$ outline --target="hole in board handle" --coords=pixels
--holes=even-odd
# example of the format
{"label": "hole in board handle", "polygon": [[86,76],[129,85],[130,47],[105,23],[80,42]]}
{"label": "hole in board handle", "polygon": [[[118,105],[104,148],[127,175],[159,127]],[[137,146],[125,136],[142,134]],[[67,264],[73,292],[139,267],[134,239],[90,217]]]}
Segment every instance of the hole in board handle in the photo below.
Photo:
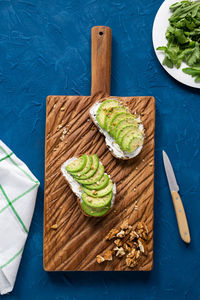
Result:
{"label": "hole in board handle", "polygon": [[102,36],[103,34],[103,32],[99,32],[99,35]]}

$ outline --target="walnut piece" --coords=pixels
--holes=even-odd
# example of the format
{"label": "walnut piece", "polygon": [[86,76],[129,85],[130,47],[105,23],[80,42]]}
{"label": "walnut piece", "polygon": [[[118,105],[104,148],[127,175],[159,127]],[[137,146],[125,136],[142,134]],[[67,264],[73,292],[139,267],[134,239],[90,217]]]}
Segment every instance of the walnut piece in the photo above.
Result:
{"label": "walnut piece", "polygon": [[127,229],[129,225],[128,220],[127,218],[126,220],[124,220],[120,227],[122,230]]}
{"label": "walnut piece", "polygon": [[116,247],[112,250],[116,251],[116,255],[117,257],[121,257],[125,255],[125,251],[124,251],[123,247],[117,248],[119,247]]}
{"label": "walnut piece", "polygon": [[57,226],[59,225],[55,224],[51,226],[52,227],[50,228],[55,230],[59,227]]}
{"label": "walnut piece", "polygon": [[137,232],[135,231],[131,231],[130,234],[130,239],[129,237],[130,241],[136,240],[135,239],[139,238],[139,236]]}
{"label": "walnut piece", "polygon": [[122,246],[122,241],[119,239],[115,239],[117,240],[114,240],[115,245],[119,247]]}
{"label": "walnut piece", "polygon": [[125,236],[125,232],[126,231],[122,230],[115,235],[119,238],[124,238]]}
{"label": "walnut piece", "polygon": [[103,256],[104,260],[109,261],[113,260],[112,259],[112,251],[110,250],[106,250],[106,251]]}
{"label": "walnut piece", "polygon": [[130,224],[127,229],[125,231],[125,235],[127,235],[131,232],[132,228],[132,226]]}
{"label": "walnut piece", "polygon": [[126,252],[131,252],[132,248],[126,243],[125,244],[124,242],[123,247]]}
{"label": "walnut piece", "polygon": [[138,247],[143,254],[146,255],[147,255],[147,248],[146,243],[143,239],[139,238],[137,242],[138,242]]}
{"label": "walnut piece", "polygon": [[107,240],[111,240],[111,239],[115,238],[119,231],[118,229],[114,228],[110,230],[105,239]]}
{"label": "walnut piece", "polygon": [[136,250],[134,247],[131,252],[127,255],[126,261],[126,265],[132,268],[136,266],[141,258],[141,252],[140,250]]}
{"label": "walnut piece", "polygon": [[139,222],[137,226],[136,231],[139,236],[140,237],[144,239],[145,240],[149,239],[148,238],[148,229],[146,225],[147,224],[142,223],[144,222]]}
{"label": "walnut piece", "polygon": [[100,256],[102,255],[97,255],[96,258],[97,263],[101,264],[101,263],[105,261],[104,257]]}

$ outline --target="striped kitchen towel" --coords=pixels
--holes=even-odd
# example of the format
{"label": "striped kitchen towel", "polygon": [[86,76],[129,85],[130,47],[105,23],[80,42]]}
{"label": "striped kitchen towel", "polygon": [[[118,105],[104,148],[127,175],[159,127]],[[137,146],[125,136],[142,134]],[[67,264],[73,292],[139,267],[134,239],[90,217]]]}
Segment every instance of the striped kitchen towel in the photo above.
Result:
{"label": "striped kitchen towel", "polygon": [[37,192],[39,186],[39,182],[24,163],[16,157],[12,151],[0,140],[0,294],[5,294],[13,290],[14,285],[18,269],[27,237],[34,209]]}

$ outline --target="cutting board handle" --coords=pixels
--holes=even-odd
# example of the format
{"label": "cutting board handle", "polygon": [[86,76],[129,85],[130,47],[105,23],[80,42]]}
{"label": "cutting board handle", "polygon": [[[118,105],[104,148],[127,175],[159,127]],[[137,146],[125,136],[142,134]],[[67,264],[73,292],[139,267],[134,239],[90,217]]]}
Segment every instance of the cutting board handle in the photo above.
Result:
{"label": "cutting board handle", "polygon": [[91,75],[91,96],[97,95],[101,96],[110,96],[110,89],[111,67],[111,48],[112,36],[112,32],[111,28],[104,26],[94,26],[91,31]]}

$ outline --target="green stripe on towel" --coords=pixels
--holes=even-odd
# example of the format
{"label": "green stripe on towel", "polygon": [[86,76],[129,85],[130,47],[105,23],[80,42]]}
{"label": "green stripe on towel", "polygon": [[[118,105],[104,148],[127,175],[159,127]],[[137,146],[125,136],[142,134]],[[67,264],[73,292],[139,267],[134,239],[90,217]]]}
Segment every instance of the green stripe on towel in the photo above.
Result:
{"label": "green stripe on towel", "polygon": [[[31,191],[38,186],[37,182],[36,184],[26,191],[9,202],[13,203],[12,204],[16,201],[21,198],[25,195],[29,193]],[[0,211],[0,213],[1,213],[11,205],[9,204],[7,204],[7,205],[3,207]]]}
{"label": "green stripe on towel", "polygon": [[12,262],[13,260],[21,254],[24,248],[23,246],[17,253],[4,264],[0,266],[0,269],[2,269]]}
{"label": "green stripe on towel", "polygon": [[18,220],[22,226],[25,232],[28,234],[28,231],[26,227],[20,217],[12,204],[4,190],[2,186],[0,184],[0,190],[1,190],[9,205],[13,211]]}
{"label": "green stripe on towel", "polygon": [[13,153],[12,151],[11,153],[5,156],[4,158],[0,159],[0,162],[10,157]]}

